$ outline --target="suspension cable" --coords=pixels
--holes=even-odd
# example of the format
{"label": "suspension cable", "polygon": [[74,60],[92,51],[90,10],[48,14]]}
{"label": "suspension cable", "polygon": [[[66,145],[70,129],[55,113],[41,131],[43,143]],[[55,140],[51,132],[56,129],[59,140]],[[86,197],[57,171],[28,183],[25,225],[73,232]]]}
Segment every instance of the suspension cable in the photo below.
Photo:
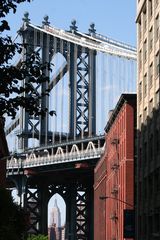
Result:
{"label": "suspension cable", "polygon": [[[60,136],[59,140],[60,142],[62,141],[63,129],[63,106],[64,90],[64,82],[63,69],[63,65],[61,60],[60,65],[61,63],[60,71],[61,87],[60,93],[61,99],[60,111],[61,111],[60,127]],[[60,40],[60,53],[63,57],[63,49],[64,51],[63,46],[64,48],[63,43],[63,42],[64,41]]]}
{"label": "suspension cable", "polygon": [[[54,126],[55,131],[54,138],[54,142],[56,141],[57,129],[57,120],[59,116],[59,113],[57,105],[58,95],[57,96],[58,88],[58,84],[55,84],[57,85],[53,88],[55,88],[54,95],[55,109],[56,113],[55,122],[55,128]],[[55,67],[57,66],[58,62],[57,55],[56,57],[57,53],[57,38],[54,38],[54,42],[55,56]]]}
{"label": "suspension cable", "polygon": [[[70,69],[69,71],[70,67],[70,43],[67,42],[67,68],[68,76],[67,89],[69,93],[69,87],[70,81],[69,83],[70,77]],[[66,139],[68,143],[68,138],[69,136],[68,137],[69,133],[69,121],[67,117],[68,122],[66,123],[68,127],[67,129],[67,133],[66,137],[67,139]],[[69,111],[69,100],[70,96],[68,94],[68,102],[67,106],[68,104],[67,108],[68,116],[70,114]]]}

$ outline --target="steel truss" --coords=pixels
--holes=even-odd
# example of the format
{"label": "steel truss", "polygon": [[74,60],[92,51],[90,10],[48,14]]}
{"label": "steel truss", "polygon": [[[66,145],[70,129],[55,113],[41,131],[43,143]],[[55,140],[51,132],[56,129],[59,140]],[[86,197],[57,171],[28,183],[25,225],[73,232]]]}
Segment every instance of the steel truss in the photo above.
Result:
{"label": "steel truss", "polygon": [[96,52],[89,50],[85,48],[78,47],[72,44],[70,50],[70,83],[71,88],[70,91],[71,101],[70,106],[71,104],[70,119],[70,132],[74,139],[78,136],[90,136],[95,135],[96,131],[96,123],[95,125],[96,111],[95,107],[96,105],[96,100],[95,96],[96,96],[95,76],[96,72],[95,63]]}
{"label": "steel truss", "polygon": [[93,227],[92,229],[93,219],[93,188],[92,184],[88,182],[84,183],[74,180],[69,183],[63,183],[57,184],[59,183],[49,184],[51,183],[45,184],[41,183],[41,180],[33,186],[30,185],[30,180],[27,180],[23,188],[25,189],[24,194],[23,203],[25,210],[29,213],[29,217],[28,234],[47,234],[48,229],[47,224],[48,207],[48,203],[50,199],[53,195],[57,193],[64,199],[66,206],[66,225],[65,234],[67,239],[70,240],[93,239]]}
{"label": "steel truss", "polygon": [[[96,104],[95,95],[96,57],[96,51],[103,52],[130,59],[136,59],[136,49],[123,43],[113,40],[96,33],[94,28],[94,24],[90,25],[89,34],[83,34],[77,30],[76,21],[72,22],[72,26],[70,26],[70,31],[66,31],[53,27],[49,26],[48,16],[45,16],[42,27],[31,24],[27,12],[24,17],[24,22],[19,32],[22,37],[22,40],[28,48],[27,52],[36,51],[38,47],[42,54],[42,62],[50,62],[56,53],[61,53],[66,60],[66,64],[61,68],[54,79],[50,79],[50,83],[44,83],[38,86],[33,86],[40,94],[47,89],[52,89],[63,77],[69,71],[70,101],[70,106],[69,127],[70,135],[73,139],[78,135],[82,136],[86,135],[90,136],[95,133],[96,125],[95,121],[96,113],[95,108]],[[8,133],[16,127],[18,122],[20,125],[19,137],[21,149],[26,149],[28,146],[28,138],[38,138],[41,144],[46,144],[50,141],[51,143],[51,134],[48,130],[48,114],[46,114],[45,118],[36,118],[28,115],[23,109],[20,119],[7,129]],[[49,100],[47,96],[45,96],[40,103],[43,108],[48,108]],[[49,72],[46,70],[46,76],[49,76]],[[28,80],[26,78],[24,84]]]}
{"label": "steel truss", "polygon": [[[69,81],[70,101],[69,108],[70,106],[69,135],[73,140],[77,136],[90,136],[96,133],[96,128],[95,123],[96,113],[95,108],[96,104],[95,93],[96,89],[95,84],[96,66],[95,68],[96,51],[86,48],[82,48],[82,47],[67,41],[58,37],[52,36],[48,33],[41,31],[44,29],[39,29],[33,28],[31,24],[24,22],[23,26],[20,31],[23,41],[28,48],[26,52],[38,51],[41,52],[42,63],[50,62],[54,56],[58,53],[62,54],[66,60],[65,65],[61,67],[59,71],[54,79],[50,79],[50,83],[46,82],[41,84],[32,86],[38,94],[44,93],[47,89],[51,90],[63,77],[68,70],[69,74]],[[41,144],[48,144],[51,139],[51,134],[48,129],[48,112],[45,117],[39,117],[29,116],[27,112],[23,108],[21,115],[23,116],[20,122],[20,129],[19,136],[21,148],[24,149],[28,147],[28,138],[38,138]],[[40,104],[43,109],[48,108],[49,104],[49,96],[44,96],[41,100]],[[49,77],[49,72],[45,69],[45,75]],[[24,84],[28,81],[25,78]]]}

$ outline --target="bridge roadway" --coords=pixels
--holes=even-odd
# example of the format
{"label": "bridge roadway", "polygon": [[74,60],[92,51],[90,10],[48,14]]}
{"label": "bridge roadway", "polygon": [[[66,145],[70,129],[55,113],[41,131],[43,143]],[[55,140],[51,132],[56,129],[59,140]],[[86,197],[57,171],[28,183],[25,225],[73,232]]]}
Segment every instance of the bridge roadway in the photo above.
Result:
{"label": "bridge roadway", "polygon": [[[104,135],[99,135],[101,136],[90,137],[82,139],[71,140],[59,142],[52,145],[45,146],[34,148],[27,149],[26,151],[12,155],[7,159],[7,177],[15,177],[19,175],[23,174],[27,176],[31,176],[46,175],[47,179],[55,171],[58,178],[58,175],[61,179],[65,176],[66,178],[69,174],[73,178],[74,173],[78,175],[78,172],[92,172],[95,165],[102,155],[104,151],[105,144],[105,140]],[[54,179],[57,181],[57,178]],[[60,175],[59,170],[61,173]],[[53,176],[52,179],[53,182]]]}
{"label": "bridge roadway", "polygon": [[29,26],[33,29],[59,38],[67,41],[68,42],[76,44],[83,47],[95,50],[101,52],[112,54],[118,56],[136,60],[137,55],[136,57],[136,48],[133,47],[123,43],[108,38],[99,34],[95,34],[91,36],[87,34],[82,33],[78,31],[72,31],[72,33],[71,33],[67,31],[46,25],[43,26],[43,28],[33,25],[35,24],[28,23],[27,24],[24,28]]}

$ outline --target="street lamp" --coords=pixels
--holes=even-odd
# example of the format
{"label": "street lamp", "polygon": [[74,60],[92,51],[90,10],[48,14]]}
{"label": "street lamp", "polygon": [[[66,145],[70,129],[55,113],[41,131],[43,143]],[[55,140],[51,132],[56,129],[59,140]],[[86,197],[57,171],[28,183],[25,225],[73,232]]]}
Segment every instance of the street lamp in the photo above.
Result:
{"label": "street lamp", "polygon": [[[134,210],[132,209],[124,209],[124,223],[123,234],[123,238],[130,238],[134,239],[135,235],[135,223]],[[130,207],[134,208],[134,205],[131,204],[120,199],[110,196],[100,196],[99,199],[101,200],[112,199],[120,202],[129,206]]]}
{"label": "street lamp", "polygon": [[116,200],[127,205],[131,207],[133,207],[135,206],[131,204],[120,199],[112,197],[113,196],[100,196],[99,198],[100,200],[111,199]]}

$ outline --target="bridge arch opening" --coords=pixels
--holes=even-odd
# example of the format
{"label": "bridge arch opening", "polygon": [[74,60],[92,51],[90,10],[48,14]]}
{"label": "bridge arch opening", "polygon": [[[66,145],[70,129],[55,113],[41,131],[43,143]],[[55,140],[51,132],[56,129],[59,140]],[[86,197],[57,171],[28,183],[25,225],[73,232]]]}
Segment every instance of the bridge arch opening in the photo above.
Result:
{"label": "bridge arch opening", "polygon": [[68,63],[66,59],[63,54],[63,47],[59,51],[58,53],[56,49],[54,54],[51,60],[51,67],[50,78],[49,87],[50,91],[49,106],[49,111],[55,111],[56,113],[55,115],[51,116],[48,117],[48,125],[49,131],[51,135],[50,138],[50,142],[54,142],[58,140],[66,139],[68,137],[66,137],[69,131],[69,125],[68,118],[65,117],[69,115],[69,68]]}
{"label": "bridge arch opening", "polygon": [[13,199],[14,202],[17,203],[19,202],[19,198],[17,189],[15,188],[14,187],[11,191],[11,195]]}
{"label": "bridge arch opening", "polygon": [[62,55],[64,54],[60,52],[56,52],[52,57],[50,62],[51,66],[49,67],[51,68],[50,75],[50,81],[54,79],[53,78],[56,74],[56,72],[57,74],[59,70],[59,73],[61,69],[62,70],[67,63],[66,58]]}
{"label": "bridge arch opening", "polygon": [[60,195],[56,193],[50,199],[48,203],[48,235],[51,237],[52,234],[55,238],[56,239],[61,239],[57,237],[60,236],[65,235],[66,215],[66,205],[64,200]]}

